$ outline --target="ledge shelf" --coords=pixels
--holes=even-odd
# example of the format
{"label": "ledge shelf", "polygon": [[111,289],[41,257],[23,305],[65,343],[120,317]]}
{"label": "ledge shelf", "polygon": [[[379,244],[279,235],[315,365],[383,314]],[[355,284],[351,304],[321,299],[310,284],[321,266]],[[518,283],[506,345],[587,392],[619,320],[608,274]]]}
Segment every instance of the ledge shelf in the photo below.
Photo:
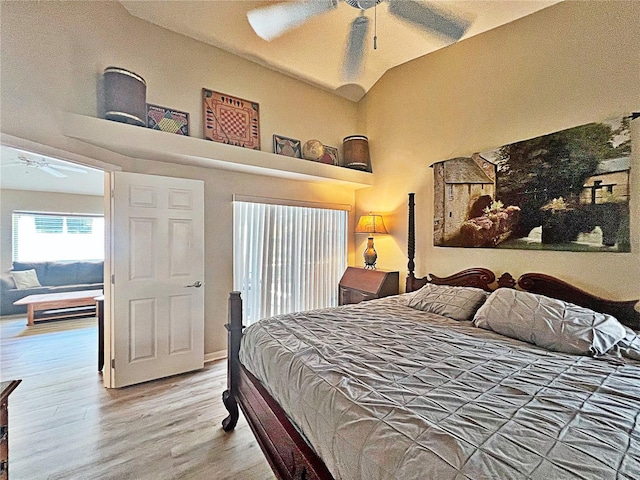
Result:
{"label": "ledge shelf", "polygon": [[124,155],[135,158],[212,168],[312,182],[327,182],[357,189],[373,185],[373,174],[356,170],[229,145],[150,129],[98,118],[70,113],[65,113],[64,126],[64,135]]}

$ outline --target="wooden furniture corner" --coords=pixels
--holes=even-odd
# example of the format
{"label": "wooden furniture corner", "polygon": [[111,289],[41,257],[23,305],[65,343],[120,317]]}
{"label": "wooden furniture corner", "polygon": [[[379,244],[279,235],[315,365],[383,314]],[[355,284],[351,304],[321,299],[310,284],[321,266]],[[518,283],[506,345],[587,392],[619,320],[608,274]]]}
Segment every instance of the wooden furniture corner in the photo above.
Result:
{"label": "wooden furniture corner", "polygon": [[9,476],[9,428],[8,405],[9,396],[21,382],[21,380],[12,380],[0,382],[0,480],[8,480]]}
{"label": "wooden furniture corner", "polygon": [[369,300],[399,294],[399,271],[388,271],[376,270],[352,267],[348,267],[340,280],[338,296],[339,305],[355,304],[365,300]]}

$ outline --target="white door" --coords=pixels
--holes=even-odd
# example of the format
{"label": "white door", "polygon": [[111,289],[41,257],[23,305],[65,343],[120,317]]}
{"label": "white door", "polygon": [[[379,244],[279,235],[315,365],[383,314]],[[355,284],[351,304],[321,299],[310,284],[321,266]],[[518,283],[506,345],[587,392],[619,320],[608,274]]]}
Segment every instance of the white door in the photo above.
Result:
{"label": "white door", "polygon": [[113,171],[110,176],[111,206],[109,213],[110,239],[107,271],[112,278],[105,278],[105,385],[109,387],[121,387],[202,368],[204,364],[204,185],[202,181]]}

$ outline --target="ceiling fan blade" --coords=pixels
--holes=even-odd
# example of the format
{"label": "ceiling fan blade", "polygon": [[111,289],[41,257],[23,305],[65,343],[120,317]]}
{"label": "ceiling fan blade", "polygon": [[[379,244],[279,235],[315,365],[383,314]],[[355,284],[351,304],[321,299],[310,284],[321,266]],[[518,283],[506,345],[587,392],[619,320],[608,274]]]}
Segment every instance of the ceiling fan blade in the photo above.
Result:
{"label": "ceiling fan blade", "polygon": [[436,8],[413,0],[389,0],[389,11],[394,15],[402,19],[414,24],[423,29],[437,33],[455,41],[459,40],[465,33],[470,24],[467,20],[455,17]]}
{"label": "ceiling fan blade", "polygon": [[247,13],[247,17],[250,24],[257,35],[263,39],[269,41],[300,25],[313,17],[333,9],[337,7],[338,0],[324,0],[320,1],[285,2],[263,8],[252,10]]}
{"label": "ceiling fan blade", "polygon": [[364,41],[368,30],[369,22],[368,17],[361,15],[355,19],[352,23],[342,68],[342,76],[344,81],[351,81],[358,77],[361,71],[364,55]]}
{"label": "ceiling fan blade", "polygon": [[53,176],[59,178],[63,178],[67,176],[64,174],[49,166],[41,166],[43,167],[39,167],[39,169]]}
{"label": "ceiling fan blade", "polygon": [[58,170],[64,170],[73,172],[77,173],[86,174],[87,172],[88,171],[80,167],[67,166],[63,165],[59,165],[55,164],[57,165],[50,165],[54,168]]}

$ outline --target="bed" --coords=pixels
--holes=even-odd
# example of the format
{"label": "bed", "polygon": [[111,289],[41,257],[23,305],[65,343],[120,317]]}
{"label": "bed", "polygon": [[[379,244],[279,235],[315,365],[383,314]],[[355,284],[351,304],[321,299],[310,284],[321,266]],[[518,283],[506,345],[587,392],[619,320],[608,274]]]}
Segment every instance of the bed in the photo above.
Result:
{"label": "bed", "polygon": [[[594,296],[554,277],[537,273],[524,274],[516,280],[506,272],[498,278],[486,268],[472,268],[444,277],[416,278],[413,271],[413,196],[409,200],[409,272],[405,294],[340,307],[283,315],[263,320],[243,331],[240,294],[232,291],[229,301],[229,339],[228,388],[222,397],[229,414],[222,427],[230,432],[238,421],[240,407],[277,477],[304,479],[354,479],[431,478],[438,479],[527,478],[640,479],[640,339],[634,331],[640,327],[640,314],[633,309],[637,301],[611,301]],[[554,315],[572,319],[560,328],[548,319]],[[585,341],[584,314],[591,319],[590,337]]]}

